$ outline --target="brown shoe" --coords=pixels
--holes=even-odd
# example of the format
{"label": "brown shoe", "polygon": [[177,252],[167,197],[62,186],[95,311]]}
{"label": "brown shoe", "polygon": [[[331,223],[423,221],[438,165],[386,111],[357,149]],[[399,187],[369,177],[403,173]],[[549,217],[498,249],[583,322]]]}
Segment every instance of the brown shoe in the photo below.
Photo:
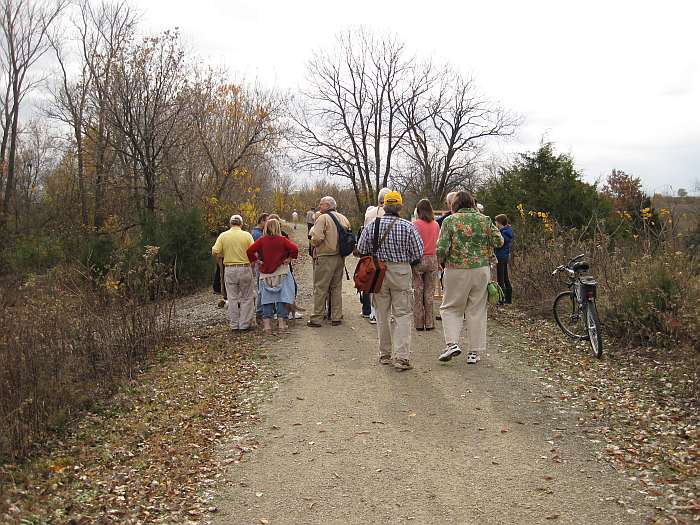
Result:
{"label": "brown shoe", "polygon": [[380,364],[387,365],[391,365],[393,361],[392,360],[391,356],[381,356],[379,359]]}
{"label": "brown shoe", "polygon": [[332,326],[337,326],[342,324],[342,321],[340,320],[335,320],[330,322]]}
{"label": "brown shoe", "polygon": [[405,359],[395,359],[393,365],[395,369],[402,371],[409,370],[413,368],[409,361]]}
{"label": "brown shoe", "polygon": [[306,323],[308,327],[312,327],[317,328],[322,327],[322,324],[318,323],[314,321],[309,321]]}

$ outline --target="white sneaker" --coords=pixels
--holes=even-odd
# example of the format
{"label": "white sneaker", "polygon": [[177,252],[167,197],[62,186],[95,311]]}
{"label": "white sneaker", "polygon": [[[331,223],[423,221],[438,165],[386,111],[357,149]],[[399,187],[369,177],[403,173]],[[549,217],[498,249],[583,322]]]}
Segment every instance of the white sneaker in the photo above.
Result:
{"label": "white sneaker", "polygon": [[369,323],[375,325],[377,324],[376,317],[369,317]]}
{"label": "white sneaker", "polygon": [[467,355],[467,360],[466,360],[468,364],[476,364],[480,359],[479,355],[475,352],[469,352]]}
{"label": "white sneaker", "polygon": [[304,317],[304,316],[300,311],[299,313],[298,311],[294,313],[294,319],[303,319]]}
{"label": "white sneaker", "polygon": [[461,354],[461,349],[457,344],[454,343],[447,345],[442,354],[438,358],[441,362],[446,362],[457,356]]}

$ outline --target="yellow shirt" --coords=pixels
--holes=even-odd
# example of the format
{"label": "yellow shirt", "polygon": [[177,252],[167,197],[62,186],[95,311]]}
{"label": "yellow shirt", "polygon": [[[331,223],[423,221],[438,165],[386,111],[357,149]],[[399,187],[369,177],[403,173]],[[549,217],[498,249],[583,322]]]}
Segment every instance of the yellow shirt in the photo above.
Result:
{"label": "yellow shirt", "polygon": [[244,231],[238,226],[232,226],[229,230],[220,234],[212,248],[212,255],[222,257],[225,265],[236,264],[250,264],[246,251],[249,246],[253,244],[253,236],[248,232]]}

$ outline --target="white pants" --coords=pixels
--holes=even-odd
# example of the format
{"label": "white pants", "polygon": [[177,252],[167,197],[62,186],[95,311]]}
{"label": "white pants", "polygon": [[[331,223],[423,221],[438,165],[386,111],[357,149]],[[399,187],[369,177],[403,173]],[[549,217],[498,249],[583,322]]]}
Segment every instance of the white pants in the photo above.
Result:
{"label": "white pants", "polygon": [[253,273],[249,265],[225,266],[225,281],[228,303],[228,311],[231,329],[246,329],[251,327],[254,311],[254,280]]}
{"label": "white pants", "polygon": [[444,292],[442,304],[440,308],[445,344],[459,344],[463,324],[466,320],[469,351],[478,353],[485,352],[487,341],[487,287],[490,277],[490,268],[486,266],[481,268],[469,269],[445,269],[443,280]]}

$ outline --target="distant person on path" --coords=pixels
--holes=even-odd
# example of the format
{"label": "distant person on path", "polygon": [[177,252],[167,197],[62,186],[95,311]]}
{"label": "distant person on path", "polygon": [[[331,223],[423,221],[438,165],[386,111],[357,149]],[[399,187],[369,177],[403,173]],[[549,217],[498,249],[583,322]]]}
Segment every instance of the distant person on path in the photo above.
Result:
{"label": "distant person on path", "polygon": [[314,304],[313,313],[307,325],[313,327],[321,327],[327,300],[330,300],[330,319],[333,326],[341,325],[342,319],[342,281],[344,269],[344,258],[340,255],[338,230],[330,215],[333,214],[341,227],[346,229],[350,228],[350,222],[345,216],[336,211],[337,204],[335,199],[329,195],[320,199],[320,213],[311,231],[311,239],[315,260],[313,280],[314,280]]}
{"label": "distant person on path", "polygon": [[292,212],[292,216],[293,228],[295,231],[297,227],[298,218],[298,214],[296,210]]}
{"label": "distant person on path", "polygon": [[512,229],[508,222],[508,217],[504,214],[500,214],[495,217],[495,222],[503,238],[504,242],[503,246],[496,249],[495,253],[497,260],[497,280],[504,293],[504,300],[500,304],[512,304],[512,287],[509,279],[508,268],[510,249],[514,238],[514,234]]}
{"label": "distant person on path", "polygon": [[[392,364],[398,370],[411,370],[410,355],[412,332],[411,326],[413,302],[411,265],[418,264],[423,255],[423,243],[415,226],[408,221],[398,217],[402,207],[402,197],[398,192],[392,191],[384,196],[384,216],[380,218],[379,237],[380,244],[376,254],[378,259],[385,262],[387,267],[383,283],[379,292],[374,294],[379,342],[379,361],[383,364]],[[363,229],[357,248],[360,254],[371,254],[375,229],[370,226]]]}
{"label": "distant person on path", "polygon": [[228,302],[228,309],[230,328],[236,331],[244,331],[250,329],[253,323],[254,301],[254,277],[246,251],[254,242],[251,234],[242,230],[243,218],[239,215],[233,215],[230,219],[230,229],[219,235],[212,249],[212,253],[215,257],[223,259],[224,271],[224,279]]}
{"label": "distant person on path", "polygon": [[298,258],[298,249],[297,245],[282,235],[280,223],[278,219],[268,219],[265,225],[264,235],[250,246],[247,250],[247,256],[251,264],[260,261],[259,272],[258,301],[262,308],[263,331],[269,335],[272,331],[272,318],[276,312],[278,323],[278,329],[280,333],[287,329],[287,304],[293,304],[295,299],[295,286],[294,279],[290,271],[289,260]]}
{"label": "distant person on path", "polygon": [[452,214],[452,203],[457,193],[458,192],[449,192],[446,196],[447,209],[446,213],[437,218],[436,221],[440,227],[442,227],[443,221]]}
{"label": "distant person on path", "polygon": [[252,228],[250,233],[252,234],[254,241],[256,241],[263,236],[264,228],[269,215],[267,213],[263,213],[258,217],[257,224]]}
{"label": "distant person on path", "polygon": [[417,217],[413,223],[417,230],[423,242],[423,256],[418,264],[413,267],[414,313],[414,324],[417,331],[434,329],[434,317],[433,306],[436,278],[438,267],[436,252],[436,245],[440,232],[440,228],[435,219],[433,209],[428,199],[421,199],[416,206]]}
{"label": "distant person on path", "polygon": [[475,210],[473,196],[465,191],[459,191],[452,202],[452,215],[446,218],[443,223],[437,245],[437,256],[444,269],[444,297],[440,308],[446,347],[439,357],[439,361],[448,361],[461,353],[459,342],[465,315],[466,319],[469,348],[466,363],[475,364],[480,360],[480,353],[485,352],[487,339],[487,285],[490,279],[490,259],[493,254],[493,249],[503,245],[503,239],[499,231],[489,218]]}
{"label": "distant person on path", "polygon": [[[365,229],[368,225],[373,223],[376,218],[380,218],[384,216],[384,198],[391,190],[388,188],[382,188],[378,194],[378,206],[369,206],[365,213],[363,226]],[[361,293],[362,308],[361,316],[368,319],[370,324],[376,324],[376,315],[374,306],[372,303],[372,294],[366,293]]]}
{"label": "distant person on path", "polygon": [[306,216],[307,230],[307,234],[310,235],[311,228],[312,228],[315,222],[315,214],[316,212],[314,208],[311,208],[307,211]]}

